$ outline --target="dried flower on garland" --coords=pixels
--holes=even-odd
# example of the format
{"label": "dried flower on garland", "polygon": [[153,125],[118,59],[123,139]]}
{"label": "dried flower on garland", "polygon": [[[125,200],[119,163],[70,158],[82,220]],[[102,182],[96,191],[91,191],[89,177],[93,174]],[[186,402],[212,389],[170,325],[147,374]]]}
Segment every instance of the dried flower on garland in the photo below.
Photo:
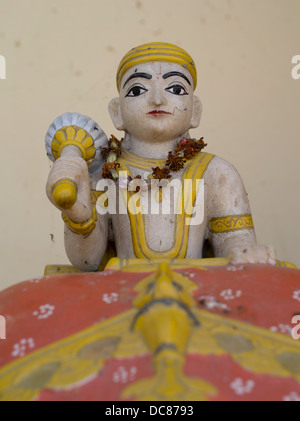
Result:
{"label": "dried flower on garland", "polygon": [[166,161],[166,167],[167,167],[172,171],[178,171],[184,167],[186,161],[187,160],[182,157],[175,154],[174,156],[172,152],[168,152],[168,157]]}
{"label": "dried flower on garland", "polygon": [[120,167],[120,164],[116,162],[108,162],[104,164],[102,168],[102,178],[108,178],[113,180],[116,181],[118,180],[118,173],[116,169],[116,168]]}
{"label": "dried flower on garland", "polygon": [[208,144],[204,144],[203,137],[202,138],[198,140],[194,139],[189,139],[183,138],[178,144],[175,150],[175,153],[180,156],[184,156],[186,159],[190,159],[201,151]]}
{"label": "dried flower on garland", "polygon": [[166,167],[162,168],[162,169],[157,166],[157,167],[154,168],[153,166],[152,171],[152,176],[154,179],[158,179],[160,180],[164,179],[171,178],[170,170],[167,168]]}
{"label": "dried flower on garland", "polygon": [[113,135],[111,135],[111,137],[108,142],[108,147],[102,147],[102,153],[103,157],[108,161],[106,162],[114,162],[121,154],[121,146],[123,139],[119,140]]}

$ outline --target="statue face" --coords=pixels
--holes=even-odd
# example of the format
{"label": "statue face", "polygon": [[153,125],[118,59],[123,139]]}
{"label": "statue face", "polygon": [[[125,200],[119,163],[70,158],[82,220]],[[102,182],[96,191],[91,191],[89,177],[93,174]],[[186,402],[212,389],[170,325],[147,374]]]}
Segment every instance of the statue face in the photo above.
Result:
{"label": "statue face", "polygon": [[197,127],[199,123],[201,114],[201,105],[199,99],[193,95],[193,80],[188,70],[181,66],[170,62],[147,62],[149,63],[140,64],[128,70],[122,78],[119,99],[115,101],[114,105],[110,105],[110,113],[116,127],[126,131],[134,138],[143,140],[162,141],[173,139],[185,135],[191,127]]}

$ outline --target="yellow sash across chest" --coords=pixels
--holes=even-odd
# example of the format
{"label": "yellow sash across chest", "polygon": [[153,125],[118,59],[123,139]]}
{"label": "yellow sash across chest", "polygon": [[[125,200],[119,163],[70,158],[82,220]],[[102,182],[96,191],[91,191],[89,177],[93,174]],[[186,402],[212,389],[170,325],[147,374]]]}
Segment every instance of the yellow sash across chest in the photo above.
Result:
{"label": "yellow sash across chest", "polygon": [[[182,206],[182,212],[175,215],[175,219],[172,244],[169,249],[162,251],[158,251],[151,248],[147,241],[145,227],[145,221],[144,214],[140,213],[135,214],[128,211],[128,205],[130,198],[136,192],[131,192],[123,190],[124,199],[127,204],[127,208],[130,221],[134,253],[137,258],[145,258],[152,259],[160,257],[177,258],[185,258],[187,250],[189,229],[189,224],[187,221],[191,216],[189,211],[194,205],[197,193],[196,184],[196,180],[202,179],[206,169],[215,155],[201,152],[186,164],[181,177],[181,183],[184,180],[192,180],[193,185],[193,189],[188,189],[190,193],[183,192],[184,196],[184,203],[190,203],[189,207]],[[148,159],[139,157],[127,151],[123,150],[121,157],[118,158],[118,163],[120,164],[119,171],[125,171],[133,178],[132,174],[129,167],[133,167],[152,172],[152,167],[159,166],[161,169],[165,164],[165,160]],[[179,197],[179,202],[182,201],[182,188]],[[192,194],[192,198],[186,197],[186,194]]]}

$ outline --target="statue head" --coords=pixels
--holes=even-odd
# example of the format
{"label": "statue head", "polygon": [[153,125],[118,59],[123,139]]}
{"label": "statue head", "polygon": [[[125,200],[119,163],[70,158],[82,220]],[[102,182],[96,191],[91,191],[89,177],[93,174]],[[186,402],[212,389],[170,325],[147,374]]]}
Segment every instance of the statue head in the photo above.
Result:
{"label": "statue head", "polygon": [[118,130],[124,130],[132,139],[156,142],[175,139],[187,135],[189,129],[197,127],[200,122],[202,108],[200,100],[194,93],[197,82],[197,75],[195,63],[186,51],[172,44],[156,42],[142,45],[132,49],[124,56],[119,65],[116,78],[119,97],[113,99],[109,105],[109,112],[115,126]]}

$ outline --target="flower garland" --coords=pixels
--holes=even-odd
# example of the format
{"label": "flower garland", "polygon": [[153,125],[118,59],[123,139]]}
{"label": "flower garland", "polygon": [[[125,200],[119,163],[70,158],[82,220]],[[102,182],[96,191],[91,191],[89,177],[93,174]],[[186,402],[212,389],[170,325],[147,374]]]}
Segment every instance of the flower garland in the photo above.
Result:
{"label": "flower garland", "polygon": [[[163,168],[158,167],[152,167],[152,173],[149,178],[160,180],[171,178],[170,171],[176,172],[183,168],[187,160],[191,159],[201,151],[208,144],[204,143],[203,137],[198,140],[188,138],[184,138],[179,142],[178,142],[174,153],[170,151]],[[123,139],[119,140],[118,140],[113,134],[108,142],[108,147],[103,147],[102,150],[103,157],[106,159],[106,163],[102,166],[102,178],[109,178],[117,182],[119,178],[117,170],[120,165],[117,161],[118,157],[121,156],[121,146]],[[137,175],[134,179],[141,179],[141,175]]]}

